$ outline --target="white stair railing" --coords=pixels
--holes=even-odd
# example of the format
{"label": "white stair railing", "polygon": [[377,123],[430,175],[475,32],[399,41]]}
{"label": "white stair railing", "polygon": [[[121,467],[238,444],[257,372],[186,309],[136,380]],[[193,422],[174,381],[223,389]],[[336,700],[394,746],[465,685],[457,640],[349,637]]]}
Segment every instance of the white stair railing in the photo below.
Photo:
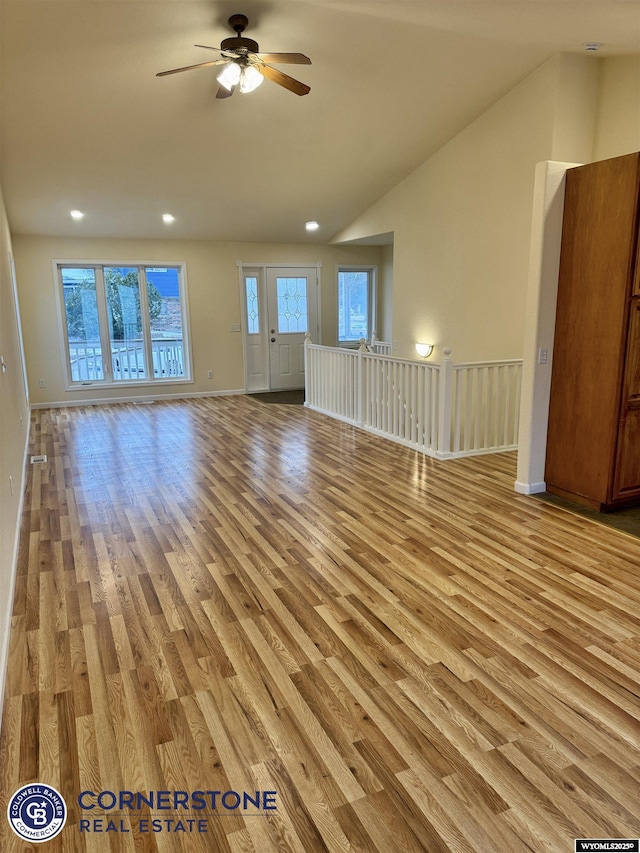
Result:
{"label": "white stair railing", "polygon": [[453,428],[452,451],[455,455],[477,452],[513,449],[517,448],[520,393],[521,389],[522,361],[511,360],[478,363],[458,364],[453,367],[452,419]]}
{"label": "white stair railing", "polygon": [[309,344],[305,341],[305,403],[320,411],[350,422],[357,423],[359,418],[357,389],[359,385],[357,374],[358,366],[358,352],[354,350],[314,346],[312,355],[309,351]]}
{"label": "white stair railing", "polygon": [[437,440],[437,403],[440,369],[438,365],[396,358],[366,352],[361,349],[358,354],[362,364],[363,389],[362,417],[359,424],[373,432],[390,437],[401,443],[426,451],[435,449]]}
{"label": "white stair railing", "polygon": [[396,358],[371,352],[363,339],[358,350],[313,345],[308,337],[305,346],[305,406],[439,458],[449,458],[514,449],[517,445],[518,416],[522,362],[518,360],[488,362],[453,365],[451,351],[445,348],[442,364]]}
{"label": "white stair railing", "polygon": [[383,355],[392,355],[392,342],[382,341],[377,339],[375,330],[372,334],[369,346],[370,352]]}

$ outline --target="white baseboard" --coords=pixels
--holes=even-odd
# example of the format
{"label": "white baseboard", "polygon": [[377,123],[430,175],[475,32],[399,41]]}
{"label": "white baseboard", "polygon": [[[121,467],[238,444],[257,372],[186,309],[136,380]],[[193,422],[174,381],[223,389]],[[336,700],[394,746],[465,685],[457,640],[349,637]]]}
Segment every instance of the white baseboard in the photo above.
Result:
{"label": "white baseboard", "polygon": [[546,491],[546,482],[530,483],[526,483],[519,481],[515,481],[514,488],[517,493],[525,495],[538,494]]}
{"label": "white baseboard", "polygon": [[103,404],[110,405],[120,403],[148,403],[161,400],[171,400],[190,399],[223,396],[243,395],[247,393],[244,389],[231,389],[219,391],[169,394],[147,394],[143,395],[74,400],[56,401],[32,404],[32,409],[41,409],[84,406],[89,405],[99,405]]}
{"label": "white baseboard", "polygon": [[29,418],[26,432],[22,466],[22,476],[20,486],[20,498],[18,509],[11,564],[11,576],[9,584],[9,593],[2,607],[6,611],[0,620],[0,624],[6,625],[6,629],[0,635],[0,724],[2,719],[8,662],[12,615],[16,582],[18,555],[24,505],[27,470],[27,461],[30,438],[30,427]]}

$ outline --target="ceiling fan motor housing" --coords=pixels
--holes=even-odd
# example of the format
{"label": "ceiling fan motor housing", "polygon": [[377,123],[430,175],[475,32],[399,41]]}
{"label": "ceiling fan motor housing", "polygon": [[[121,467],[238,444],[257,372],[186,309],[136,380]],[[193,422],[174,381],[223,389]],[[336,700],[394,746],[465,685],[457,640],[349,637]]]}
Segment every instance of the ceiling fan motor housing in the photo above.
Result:
{"label": "ceiling fan motor housing", "polygon": [[242,14],[234,14],[228,19],[228,23],[235,32],[237,36],[224,39],[221,43],[221,51],[229,50],[241,54],[245,54],[250,52],[257,53],[259,49],[258,43],[252,39],[241,36],[248,24],[248,17]]}
{"label": "ceiling fan motor housing", "polygon": [[251,52],[255,53],[259,51],[259,45],[255,40],[240,36],[223,39],[221,43],[221,50],[223,51],[227,50],[239,53],[244,53]]}

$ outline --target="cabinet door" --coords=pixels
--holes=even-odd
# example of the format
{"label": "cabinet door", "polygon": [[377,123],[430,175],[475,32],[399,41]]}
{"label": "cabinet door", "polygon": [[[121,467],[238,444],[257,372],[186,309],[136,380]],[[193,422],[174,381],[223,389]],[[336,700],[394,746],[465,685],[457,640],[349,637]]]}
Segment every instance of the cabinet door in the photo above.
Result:
{"label": "cabinet door", "polygon": [[633,299],[630,305],[629,323],[626,354],[622,402],[623,408],[628,405],[640,404],[640,299]]}
{"label": "cabinet door", "polygon": [[629,407],[623,416],[619,437],[614,493],[613,500],[621,500],[631,497],[636,493],[640,495],[640,404],[636,407]]}
{"label": "cabinet door", "polygon": [[636,219],[635,228],[636,239],[635,244],[635,253],[634,266],[631,272],[632,288],[632,297],[640,297],[640,212],[639,212]]}
{"label": "cabinet door", "polygon": [[621,500],[636,492],[640,493],[640,299],[633,299],[630,305],[630,311],[623,387],[621,403],[621,412],[615,475],[613,500]]}

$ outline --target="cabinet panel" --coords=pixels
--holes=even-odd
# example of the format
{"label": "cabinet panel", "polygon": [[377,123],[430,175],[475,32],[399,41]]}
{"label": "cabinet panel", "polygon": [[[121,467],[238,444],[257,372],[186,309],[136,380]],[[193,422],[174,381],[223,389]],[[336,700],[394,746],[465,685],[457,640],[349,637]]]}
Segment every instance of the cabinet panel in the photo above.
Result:
{"label": "cabinet panel", "polygon": [[640,297],[640,208],[636,215],[636,251],[634,261],[634,266],[631,273],[632,285],[632,296],[636,297]]}
{"label": "cabinet panel", "polygon": [[632,299],[629,308],[629,321],[622,400],[614,485],[613,500],[618,501],[628,500],[636,495],[640,496],[640,299]]}
{"label": "cabinet panel", "polygon": [[623,405],[628,404],[640,403],[640,300],[632,300],[630,308],[629,326],[625,372],[625,378],[623,394]]}
{"label": "cabinet panel", "polygon": [[632,496],[636,493],[640,496],[640,406],[627,409],[622,421],[619,438],[616,471],[614,500],[622,500]]}

